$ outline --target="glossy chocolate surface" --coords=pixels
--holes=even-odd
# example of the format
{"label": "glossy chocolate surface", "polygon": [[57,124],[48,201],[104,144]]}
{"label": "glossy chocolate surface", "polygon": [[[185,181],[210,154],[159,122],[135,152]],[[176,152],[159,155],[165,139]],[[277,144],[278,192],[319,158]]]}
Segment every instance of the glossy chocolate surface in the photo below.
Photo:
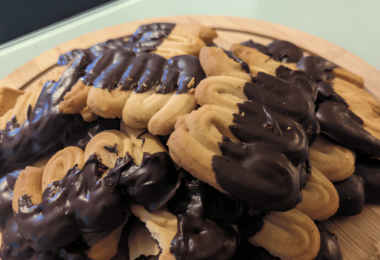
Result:
{"label": "glossy chocolate surface", "polygon": [[335,215],[346,216],[350,216],[359,214],[363,209],[365,202],[365,194],[364,183],[361,177],[357,174],[353,174],[348,178],[342,181],[333,183],[339,195],[339,206],[338,210]]}
{"label": "glossy chocolate surface", "polygon": [[74,84],[84,73],[84,69],[89,63],[87,56],[81,55],[69,67],[58,82],[51,81],[47,82],[41,92],[33,111],[29,108],[27,119],[23,122],[17,122],[17,118],[14,116],[1,133],[1,139],[0,147],[4,157],[8,160],[14,162],[21,162],[26,161],[33,157],[46,152],[51,147],[60,141],[64,137],[68,130],[76,124],[76,119],[75,115],[69,115],[63,114],[58,111],[58,107],[64,96],[71,88]]}
{"label": "glossy chocolate surface", "polygon": [[355,167],[355,174],[360,175],[363,181],[364,181],[365,193],[366,200],[375,203],[380,203],[380,159],[371,158],[371,156],[361,154],[357,154],[356,162]]}
{"label": "glossy chocolate surface", "polygon": [[285,63],[295,63],[299,61],[303,57],[303,53],[301,49],[297,46],[287,41],[276,40],[266,46],[253,42],[252,40],[248,40],[248,41],[241,43],[241,45],[255,49],[269,56],[274,60],[279,61]]}
{"label": "glossy chocolate surface", "polygon": [[12,218],[13,216],[12,204],[13,196],[13,190],[17,179],[22,170],[17,170],[0,179],[0,232],[4,232],[3,231],[8,220]]}
{"label": "glossy chocolate surface", "polygon": [[308,139],[305,132],[314,121],[314,102],[306,92],[291,83],[264,73],[259,73],[257,77],[253,78],[254,84],[247,83],[243,89],[249,101],[239,104],[239,114],[234,114],[234,125],[230,126],[231,132],[243,143],[234,143],[225,138],[220,145],[223,157],[213,156],[212,165],[218,183],[223,189],[237,198],[250,204],[254,211],[265,213],[272,211],[284,211],[292,209],[302,200],[301,189],[307,182],[310,174],[310,165],[304,162],[308,160]]}
{"label": "glossy chocolate surface", "polygon": [[316,117],[320,124],[322,132],[352,150],[366,154],[369,154],[380,159],[380,141],[374,137],[362,127],[363,121],[354,113],[346,108],[344,104],[332,101],[327,101],[317,106]]}
{"label": "glossy chocolate surface", "polygon": [[341,253],[337,239],[334,234],[333,234],[320,222],[315,222],[316,226],[317,226],[320,233],[321,241],[320,252],[319,250],[317,257],[313,260],[343,260],[343,257]]}
{"label": "glossy chocolate surface", "polygon": [[230,259],[234,255],[238,242],[238,235],[233,227],[220,221],[216,222],[206,218],[203,202],[203,195],[202,188],[199,182],[194,180],[187,184],[191,197],[191,201],[186,212],[177,216],[178,224],[178,229],[177,233],[172,241],[170,248],[170,252],[174,255],[177,260],[215,260]]}
{"label": "glossy chocolate surface", "polygon": [[172,93],[176,90],[176,94],[187,93],[191,88],[195,88],[205,76],[198,58],[187,55],[183,55],[175,56],[168,60],[159,55],[152,53],[145,53],[138,56],[130,50],[116,49],[104,53],[97,57],[86,69],[86,74],[82,79],[84,84],[95,87],[110,90],[120,87],[123,91],[133,90],[137,93],[143,93],[159,87],[155,93],[160,94]]}
{"label": "glossy chocolate surface", "polygon": [[87,53],[93,57],[96,57],[110,50],[121,49],[130,50],[138,54],[150,51],[154,51],[163,41],[164,39],[168,37],[172,30],[176,25],[172,23],[153,23],[151,24],[143,25],[139,27],[135,33],[127,39],[123,38],[113,39],[107,41],[93,46],[88,49],[76,49],[69,52],[65,54],[61,55],[58,61],[58,65],[68,65],[79,54]]}
{"label": "glossy chocolate surface", "polygon": [[311,78],[314,82],[319,82],[329,80],[331,80],[335,78],[332,72],[333,69],[338,67],[337,65],[320,57],[312,56],[308,56],[301,58],[297,64],[297,68],[301,70],[306,72]]}
{"label": "glossy chocolate surface", "polygon": [[320,82],[317,84],[318,98],[316,102],[317,104],[322,103],[326,101],[331,101],[338,102],[343,104],[347,107],[348,106],[345,101],[341,96],[337,94],[333,88],[333,83],[331,82]]}

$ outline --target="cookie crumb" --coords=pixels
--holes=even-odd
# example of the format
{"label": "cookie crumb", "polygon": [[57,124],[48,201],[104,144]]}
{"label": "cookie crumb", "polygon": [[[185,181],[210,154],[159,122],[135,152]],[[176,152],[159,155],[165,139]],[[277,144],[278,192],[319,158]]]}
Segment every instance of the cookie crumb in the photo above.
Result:
{"label": "cookie crumb", "polygon": [[288,127],[287,130],[290,130],[291,128],[292,127]]}
{"label": "cookie crumb", "polygon": [[189,89],[193,87],[195,83],[194,77],[193,77],[190,82],[189,82],[187,86]]}
{"label": "cookie crumb", "polygon": [[241,115],[241,116],[245,116],[245,115],[244,111]]}

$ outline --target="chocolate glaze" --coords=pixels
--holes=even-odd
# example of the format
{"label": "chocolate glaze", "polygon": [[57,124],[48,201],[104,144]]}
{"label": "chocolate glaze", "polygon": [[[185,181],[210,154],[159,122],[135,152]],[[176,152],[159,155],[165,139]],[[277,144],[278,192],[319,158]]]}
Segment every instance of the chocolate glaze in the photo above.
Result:
{"label": "chocolate glaze", "polygon": [[[87,67],[86,74],[82,79],[84,84],[104,89],[111,91],[120,86],[123,91],[133,90],[137,93],[143,93],[158,87],[156,94],[165,94],[174,92],[177,88],[176,94],[187,93],[191,88],[195,88],[205,76],[198,58],[192,56],[186,55],[175,56],[168,60],[159,55],[152,53],[145,53],[138,56],[131,50],[117,49],[108,51],[100,55]],[[189,84],[194,77],[194,85]]]}
{"label": "chocolate glaze", "polygon": [[13,197],[13,191],[15,183],[18,177],[22,170],[17,170],[0,179],[0,232],[4,232],[3,231],[8,220],[13,217],[12,203]]}
{"label": "chocolate glaze", "polygon": [[370,154],[375,157],[380,158],[380,141],[374,137],[362,127],[363,121],[354,113],[346,108],[344,104],[332,101],[327,101],[317,106],[316,117],[320,124],[322,132],[352,150],[366,154]]}
{"label": "chocolate glaze", "polygon": [[320,222],[315,222],[316,226],[317,226],[320,233],[321,241],[320,251],[319,252],[317,256],[314,260],[343,260],[342,254],[341,254],[339,246],[337,239],[334,234],[333,234]]}
{"label": "chocolate glaze", "polygon": [[74,115],[68,115],[59,113],[58,108],[59,104],[63,99],[64,95],[69,91],[78,78],[84,74],[84,69],[89,63],[88,57],[82,54],[70,65],[58,82],[51,81],[47,82],[41,92],[33,111],[29,107],[27,119],[21,125],[17,122],[17,118],[14,116],[1,133],[1,138],[0,149],[7,160],[15,162],[20,162],[25,161],[37,155],[42,154],[62,139],[68,130],[74,126],[76,122]]}
{"label": "chocolate glaze", "polygon": [[297,46],[292,43],[286,41],[276,40],[266,46],[256,43],[249,39],[248,41],[241,43],[241,45],[255,49],[269,56],[274,60],[279,61],[285,63],[292,63],[297,62],[303,57],[303,53],[301,49]]}
{"label": "chocolate glaze", "polygon": [[156,50],[157,46],[158,46],[162,43],[164,39],[168,37],[172,30],[176,25],[172,23],[153,23],[151,24],[143,25],[139,27],[135,33],[126,41],[124,37],[122,38],[112,39],[102,43],[93,46],[88,49],[76,49],[69,52],[65,54],[61,55],[58,61],[58,65],[66,65],[70,63],[78,54],[86,53],[94,57],[96,57],[109,50],[122,49],[134,51],[136,53],[141,53]]}
{"label": "chocolate glaze", "polygon": [[339,206],[338,210],[335,215],[346,216],[350,216],[359,214],[363,209],[365,202],[365,194],[364,183],[361,177],[357,174],[353,174],[348,178],[342,181],[333,183],[339,195]]}
{"label": "chocolate glaze", "polygon": [[380,160],[371,157],[367,155],[357,154],[355,168],[355,174],[360,175],[363,181],[364,181],[365,193],[366,200],[375,203],[380,203]]}
{"label": "chocolate glaze", "polygon": [[249,243],[246,239],[242,239],[239,245],[236,253],[232,260],[280,260],[280,258],[275,257],[271,255],[268,251],[261,247],[257,247]]}
{"label": "chocolate glaze", "polygon": [[314,121],[314,102],[307,93],[289,82],[260,72],[257,77],[253,78],[254,84],[247,83],[243,89],[249,101],[239,104],[239,114],[234,114],[234,125],[230,126],[231,132],[243,143],[234,143],[225,138],[220,145],[223,157],[213,156],[212,165],[218,183],[223,189],[242,201],[248,202],[256,212],[284,211],[292,209],[302,200],[301,189],[307,182],[310,175],[310,165],[306,163],[308,156],[308,141],[305,132]]}
{"label": "chocolate glaze", "polygon": [[128,196],[130,201],[136,204],[142,205],[150,212],[152,212],[168,201],[174,194],[180,183],[178,174],[168,154],[164,152],[157,152],[159,153],[152,154],[144,153],[141,165],[136,166],[131,157],[127,153],[127,156],[123,158],[119,157],[116,162],[115,166],[104,180],[114,186],[120,187]]}
{"label": "chocolate glaze", "polygon": [[337,94],[333,88],[333,83],[331,82],[319,82],[317,85],[318,98],[316,101],[317,104],[322,103],[326,101],[333,101],[341,103],[348,107],[348,106],[345,101],[341,96]]}
{"label": "chocolate glaze", "polygon": [[194,180],[187,184],[192,199],[186,212],[177,216],[178,224],[178,229],[177,233],[172,241],[170,248],[170,252],[174,255],[177,260],[200,260],[213,259],[217,260],[226,259],[230,259],[234,255],[238,242],[238,236],[234,228],[231,226],[222,222],[215,222],[206,218],[203,203],[203,195],[202,188],[199,182]]}
{"label": "chocolate glaze", "polygon": [[311,78],[314,82],[319,82],[329,80],[331,80],[335,78],[332,72],[333,69],[338,67],[337,65],[320,57],[312,56],[307,56],[302,58],[301,58],[297,64],[297,68],[306,72]]}

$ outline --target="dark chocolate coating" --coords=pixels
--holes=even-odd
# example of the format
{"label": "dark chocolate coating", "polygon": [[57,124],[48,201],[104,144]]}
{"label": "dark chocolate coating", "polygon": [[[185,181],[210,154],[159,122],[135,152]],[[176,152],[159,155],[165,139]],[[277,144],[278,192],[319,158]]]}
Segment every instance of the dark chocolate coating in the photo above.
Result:
{"label": "dark chocolate coating", "polygon": [[0,146],[4,156],[7,160],[14,162],[22,162],[36,156],[44,153],[57,143],[60,142],[68,130],[76,124],[76,116],[63,114],[58,111],[59,104],[63,99],[64,96],[71,88],[80,77],[84,75],[84,69],[90,62],[87,56],[81,55],[70,65],[58,82],[49,81],[44,86],[33,110],[29,109],[27,119],[20,125],[14,116],[1,134],[2,136]]}
{"label": "dark chocolate coating", "polygon": [[118,158],[116,162],[115,166],[104,180],[108,183],[121,188],[128,196],[130,201],[136,204],[143,205],[147,211],[152,212],[168,201],[174,194],[180,183],[178,173],[174,167],[170,157],[166,152],[159,152],[158,153],[152,154],[144,153],[142,161],[140,165],[136,166],[131,157],[127,155],[125,158]]}
{"label": "dark chocolate coating", "polygon": [[297,62],[303,57],[303,53],[299,47],[287,41],[276,40],[266,46],[268,50],[268,53],[270,53],[271,58],[277,61],[280,61],[284,63],[293,63]]}
{"label": "dark chocolate coating", "polygon": [[363,121],[354,113],[346,108],[344,104],[332,101],[327,101],[317,106],[316,117],[321,127],[321,132],[322,132],[352,150],[366,154],[370,154],[375,157],[380,158],[380,141],[374,137],[362,127]]}
{"label": "dark chocolate coating", "polygon": [[333,83],[329,82],[320,82],[317,84],[318,98],[316,102],[317,104],[322,103],[326,101],[333,101],[341,103],[348,107],[348,106],[345,101],[341,96],[337,94],[333,88]]}
{"label": "dark chocolate coating", "polygon": [[87,53],[93,57],[96,57],[110,50],[121,49],[130,50],[138,54],[141,53],[156,50],[157,46],[158,46],[162,43],[164,39],[168,37],[172,30],[176,25],[172,23],[153,23],[151,24],[143,25],[139,27],[135,33],[126,40],[124,38],[112,39],[102,43],[93,46],[88,49],[76,49],[69,52],[60,56],[58,63],[58,65],[67,65],[79,54]]}
{"label": "dark chocolate coating", "polygon": [[333,183],[339,195],[339,206],[338,210],[335,215],[346,216],[350,216],[359,214],[363,209],[365,202],[365,194],[364,183],[361,177],[357,174],[353,174],[348,178],[342,181],[336,182]]}
{"label": "dark chocolate coating", "polygon": [[4,232],[3,231],[8,220],[13,217],[12,203],[13,197],[13,190],[17,179],[22,170],[17,170],[0,179],[0,232]]}
{"label": "dark chocolate coating", "polygon": [[320,252],[319,250],[317,257],[313,260],[343,260],[343,257],[341,253],[337,239],[334,234],[333,234],[320,222],[315,222],[316,226],[317,226],[320,233],[321,241]]}
{"label": "dark chocolate coating", "polygon": [[192,181],[187,185],[192,199],[186,212],[177,216],[178,224],[178,228],[177,233],[171,243],[170,250],[177,260],[215,260],[230,259],[234,255],[238,242],[238,236],[234,228],[231,226],[222,222],[215,222],[206,218],[203,203],[203,194],[201,184],[197,181]]}
{"label": "dark chocolate coating", "polygon": [[213,156],[212,165],[218,184],[226,191],[235,197],[250,204],[257,213],[264,213],[272,211],[284,211],[292,209],[302,200],[301,189],[307,182],[310,175],[310,167],[304,163],[308,157],[308,139],[305,132],[314,121],[314,102],[310,95],[298,87],[286,81],[260,72],[257,77],[253,78],[254,84],[247,83],[243,89],[249,101],[239,104],[239,114],[234,114],[234,125],[229,126],[231,131],[242,143],[234,143],[225,138],[220,145],[223,157]]}
{"label": "dark chocolate coating", "polygon": [[306,72],[311,78],[314,82],[319,82],[329,80],[331,80],[335,78],[332,72],[333,69],[338,67],[337,65],[320,57],[312,56],[307,56],[302,58],[301,58],[297,64],[297,68]]}
{"label": "dark chocolate coating", "polygon": [[[152,53],[145,53],[138,56],[130,50],[116,49],[104,53],[99,56],[87,67],[86,74],[82,79],[84,84],[108,90],[110,91],[120,86],[123,91],[133,90],[137,93],[143,93],[158,87],[156,94],[165,94],[174,92],[177,88],[176,94],[187,93],[191,88],[195,88],[205,76],[198,58],[192,56],[186,55],[175,56],[168,60],[159,55]],[[192,87],[188,85],[194,77],[194,83]]]}
{"label": "dark chocolate coating", "polygon": [[266,46],[256,43],[249,39],[248,41],[241,43],[241,45],[255,49],[269,56],[274,60],[279,61],[285,63],[294,63],[299,61],[303,57],[303,53],[301,49],[297,46],[287,41],[276,40]]}
{"label": "dark chocolate coating", "polygon": [[375,203],[380,203],[380,159],[371,158],[371,156],[361,154],[357,154],[356,162],[355,167],[355,174],[360,175],[363,181],[364,181],[365,193],[366,200]]}
{"label": "dark chocolate coating", "polygon": [[127,203],[120,188],[116,187],[110,185],[102,179],[98,169],[101,165],[94,154],[87,161],[82,171],[75,167],[69,171],[63,179],[49,185],[44,192],[42,202],[37,205],[33,205],[29,197],[25,195],[19,199],[19,211],[16,217],[18,225],[18,230],[26,239],[30,241],[30,246],[36,251],[48,251],[60,249],[66,246],[83,232],[96,233],[111,231],[121,225],[125,221]]}

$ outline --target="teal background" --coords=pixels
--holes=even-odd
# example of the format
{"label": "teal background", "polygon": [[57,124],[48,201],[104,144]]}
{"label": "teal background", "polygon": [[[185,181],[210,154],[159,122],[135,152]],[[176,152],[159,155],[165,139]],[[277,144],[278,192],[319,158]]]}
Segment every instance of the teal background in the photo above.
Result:
{"label": "teal background", "polygon": [[313,34],[342,47],[361,58],[376,68],[380,70],[380,36],[379,32],[380,18],[379,12],[380,8],[380,0],[372,0],[355,1],[331,0],[308,1],[294,0],[190,0],[118,0],[69,19],[50,26],[0,46],[0,79],[4,77],[23,64],[45,51],[64,42],[90,32],[109,26],[140,19],[164,16],[194,14],[225,15],[257,19],[286,25]]}

